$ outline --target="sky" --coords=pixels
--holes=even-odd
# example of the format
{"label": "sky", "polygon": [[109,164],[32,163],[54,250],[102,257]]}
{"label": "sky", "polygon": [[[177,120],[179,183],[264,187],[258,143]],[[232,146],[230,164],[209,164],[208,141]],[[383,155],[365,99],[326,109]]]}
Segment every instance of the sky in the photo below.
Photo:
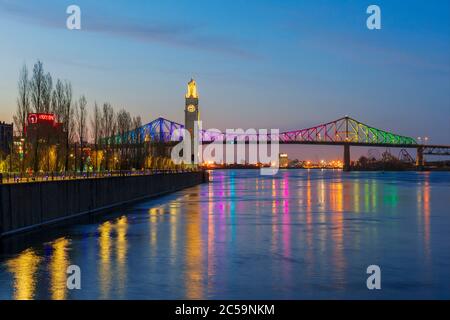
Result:
{"label": "sky", "polygon": [[[356,0],[235,0],[231,1],[207,0],[154,0],[150,1],[64,0],[0,0],[0,120],[10,122],[16,108],[17,82],[21,66],[25,63],[30,69],[38,58],[53,77],[70,80],[76,96],[84,94],[90,104],[108,101],[117,109],[124,108],[148,122],[160,116],[183,123],[185,86],[192,76],[196,79],[200,96],[200,109],[204,128],[278,128],[282,131],[307,128],[348,115],[372,126],[411,137],[428,136],[431,144],[450,144],[450,1]],[[81,30],[67,30],[66,25],[66,9],[71,3],[81,7]],[[366,27],[367,7],[376,3],[381,9],[382,30],[370,30]],[[302,152],[309,152],[312,157],[323,157],[318,148],[302,146]],[[327,148],[324,156],[331,157],[342,153],[338,148]],[[297,148],[288,152],[298,153]]]}

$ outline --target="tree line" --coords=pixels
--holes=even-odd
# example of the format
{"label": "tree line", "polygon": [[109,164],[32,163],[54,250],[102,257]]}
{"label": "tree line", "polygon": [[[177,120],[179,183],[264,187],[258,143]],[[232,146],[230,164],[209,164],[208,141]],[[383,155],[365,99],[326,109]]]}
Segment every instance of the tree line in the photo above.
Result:
{"label": "tree line", "polygon": [[[25,63],[20,71],[18,83],[17,109],[13,117],[15,126],[16,136],[22,143],[22,158],[17,154],[14,162],[17,167],[12,170],[40,172],[45,172],[120,170],[141,169],[145,167],[165,166],[170,165],[166,160],[152,159],[150,147],[144,140],[139,129],[142,125],[140,116],[132,116],[124,108],[116,112],[108,101],[100,105],[95,101],[90,111],[86,96],[74,97],[71,83],[66,80],[54,79],[50,73],[45,71],[42,61],[36,61],[30,73]],[[57,122],[60,126],[60,134],[55,135],[53,131],[42,129],[35,130],[33,137],[26,132],[28,113],[53,113]],[[119,136],[124,137],[134,130],[135,132],[133,141],[126,139],[105,139],[110,137]]]}

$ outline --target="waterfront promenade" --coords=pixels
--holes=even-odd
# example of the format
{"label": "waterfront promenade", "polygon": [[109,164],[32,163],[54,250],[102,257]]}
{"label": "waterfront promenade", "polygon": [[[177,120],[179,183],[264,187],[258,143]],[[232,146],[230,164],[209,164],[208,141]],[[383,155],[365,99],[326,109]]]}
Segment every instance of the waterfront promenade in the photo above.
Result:
{"label": "waterfront promenade", "polygon": [[194,172],[198,169],[191,169],[157,169],[135,170],[125,170],[121,171],[117,170],[113,171],[89,172],[42,172],[34,174],[22,173],[0,173],[0,184],[19,183],[44,182],[53,181],[85,179],[95,179],[111,177],[136,176],[143,176],[148,175],[172,173]]}
{"label": "waterfront promenade", "polygon": [[203,171],[175,171],[171,172],[150,172],[139,174],[113,174],[99,178],[98,176],[66,179],[61,177],[53,181],[41,180],[25,183],[9,183],[0,185],[0,236],[7,236],[48,226],[88,214],[92,214],[136,201],[158,196],[196,185],[208,181],[207,174]]}

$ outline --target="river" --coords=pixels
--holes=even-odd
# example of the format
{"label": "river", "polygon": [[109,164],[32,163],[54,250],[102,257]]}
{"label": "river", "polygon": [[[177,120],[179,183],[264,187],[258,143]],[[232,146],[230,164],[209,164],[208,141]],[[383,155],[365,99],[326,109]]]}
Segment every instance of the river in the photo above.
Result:
{"label": "river", "polygon": [[[211,173],[211,182],[159,198],[146,201],[94,218],[88,218],[74,225],[3,240],[0,256],[0,299],[433,299],[450,299],[450,172],[345,172],[329,170],[282,170],[275,176],[260,176],[258,170],[219,170]],[[68,265],[79,265],[81,272],[81,290],[68,290],[66,284]],[[368,265],[379,265],[381,272],[381,290],[367,290]]]}

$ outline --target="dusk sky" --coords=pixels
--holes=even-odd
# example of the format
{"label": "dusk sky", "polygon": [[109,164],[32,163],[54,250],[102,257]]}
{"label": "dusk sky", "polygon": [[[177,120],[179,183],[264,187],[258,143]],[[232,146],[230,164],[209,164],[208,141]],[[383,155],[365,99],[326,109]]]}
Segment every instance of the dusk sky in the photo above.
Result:
{"label": "dusk sky", "polygon": [[[70,80],[76,96],[84,94],[90,103],[108,101],[117,109],[123,107],[148,122],[160,116],[183,123],[184,94],[188,80],[194,76],[199,87],[201,116],[205,127],[226,128],[277,128],[291,130],[309,127],[348,115],[372,126],[412,137],[429,136],[431,143],[450,144],[450,1],[406,1],[400,0],[378,1],[351,0],[345,1],[258,0],[248,1],[177,0],[151,1],[84,1],[78,0],[38,1],[0,0],[0,120],[12,122],[12,115],[16,108],[17,82],[20,68],[25,62],[30,69],[37,59],[42,60],[45,68],[53,77]],[[379,5],[382,13],[382,30],[371,31],[366,28],[366,8],[373,3]],[[82,29],[69,31],[66,27],[66,7],[72,4],[80,6],[82,14]]]}

